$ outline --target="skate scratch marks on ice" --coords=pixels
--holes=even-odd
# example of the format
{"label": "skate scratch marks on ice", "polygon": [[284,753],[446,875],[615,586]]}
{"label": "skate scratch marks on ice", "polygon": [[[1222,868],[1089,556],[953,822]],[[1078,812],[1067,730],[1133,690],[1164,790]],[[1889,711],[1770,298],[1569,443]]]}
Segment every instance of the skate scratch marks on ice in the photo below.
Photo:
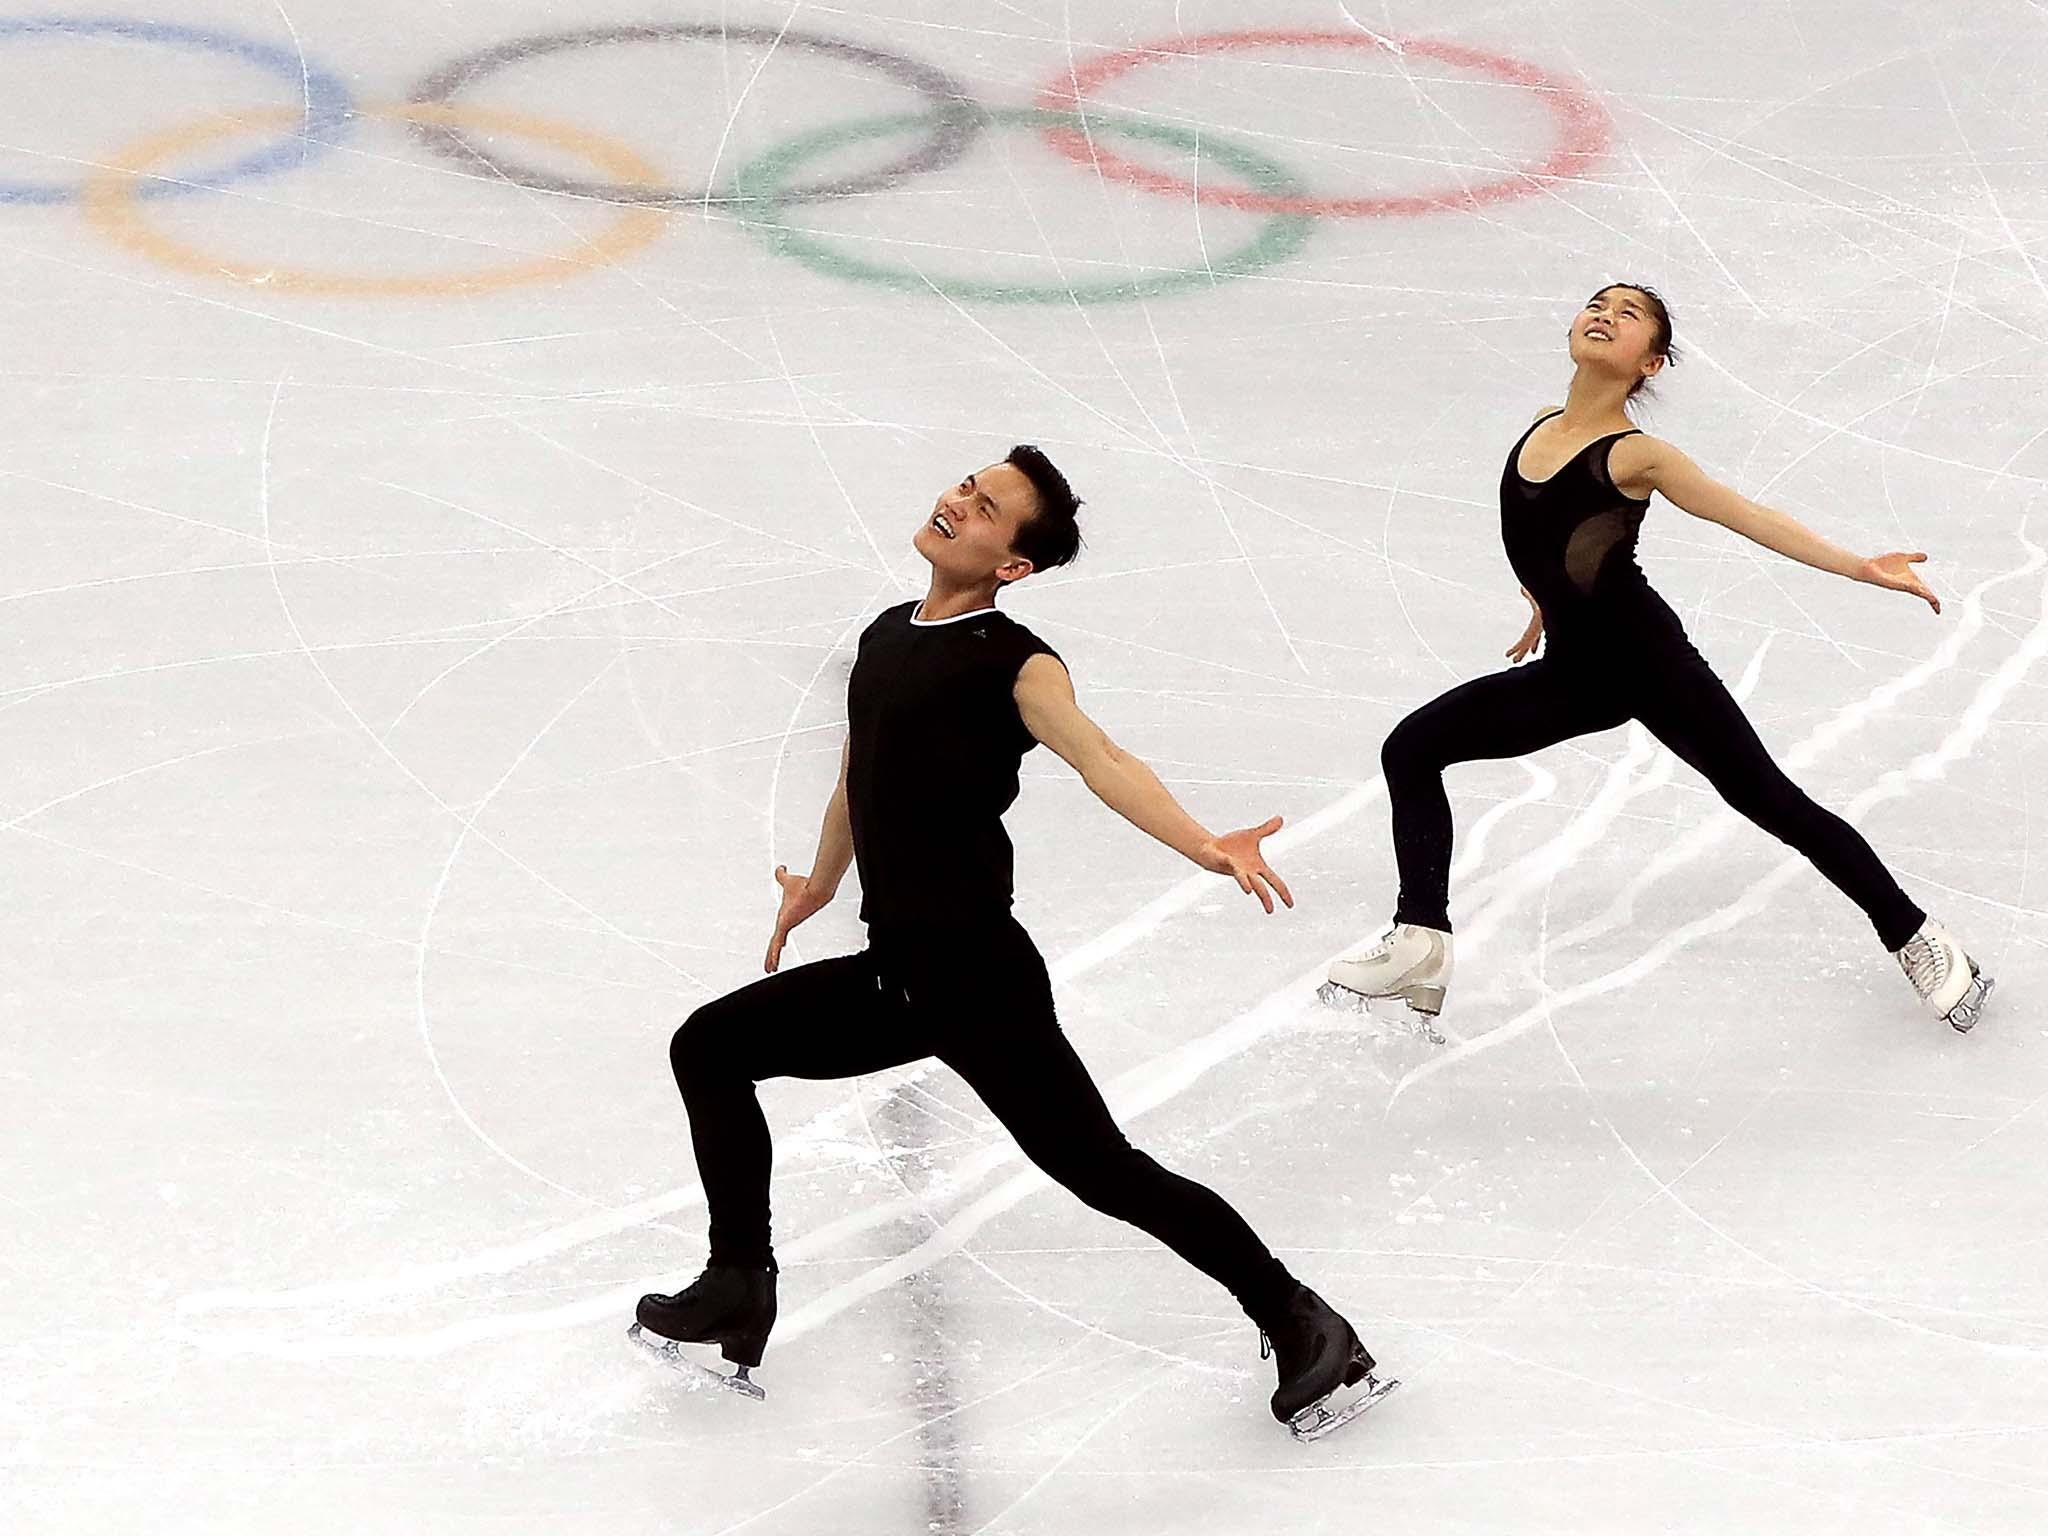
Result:
{"label": "skate scratch marks on ice", "polygon": [[[1179,1094],[1218,1062],[1236,1054],[1297,1015],[1323,973],[1318,966],[1202,1040],[1120,1077],[1111,1101],[1120,1119],[1137,1116]],[[1697,937],[1726,930],[1765,906],[1809,865],[1801,855],[1786,858],[1742,899],[1678,930],[1630,965],[1546,998],[1496,1031],[1461,1044],[1402,1078],[1388,1105],[1408,1086],[1457,1060],[1549,1020],[1554,1011],[1590,996],[1616,990],[1655,971]],[[1934,780],[1975,749],[2004,701],[2048,651],[2048,585],[2043,586],[2040,617],[2020,647],[1981,685],[1957,727],[1937,746],[1901,770],[1890,771],[1849,805],[1847,819],[1856,823],[1876,805],[1905,793],[1910,782]],[[849,1306],[958,1248],[982,1225],[1051,1181],[1034,1169],[1022,1172],[959,1214],[916,1249],[828,1292],[787,1319],[781,1332],[786,1339],[816,1327]],[[1659,1179],[1660,1188],[1715,1234],[1807,1290],[1901,1328],[2003,1354],[2035,1358],[2048,1350],[1973,1339],[1899,1318],[1808,1281],[1756,1253],[1694,1212]],[[2029,571],[2039,567],[2044,553],[2029,542]],[[1641,1166],[1641,1161],[1623,1139],[1624,1150]]]}
{"label": "skate scratch marks on ice", "polygon": [[[1631,722],[1629,752],[1611,766],[1591,802],[1548,841],[1460,895],[1462,906],[1482,893],[1501,888],[1472,919],[1460,924],[1458,948],[1464,958],[1479,954],[1510,913],[1597,843],[1630,803],[1667,785],[1675,772],[1676,756],[1660,746],[1638,722]],[[1739,703],[1748,700],[1758,683],[1772,640],[1768,635],[1752,654],[1731,693]],[[1647,762],[1647,772],[1635,771]],[[1454,866],[1453,879],[1462,872]]]}
{"label": "skate scratch marks on ice", "polygon": [[[619,1312],[643,1286],[637,1282],[604,1295],[537,1312],[477,1318],[421,1334],[372,1337],[285,1338],[267,1334],[184,1334],[185,1341],[211,1349],[307,1358],[371,1355],[429,1356],[485,1339],[575,1326]],[[1175,1097],[1217,1065],[1301,1016],[1323,974],[1319,964],[1210,1034],[1120,1075],[1108,1096],[1119,1119],[1133,1118]],[[1545,1022],[1553,1010],[1629,984],[1653,972],[1695,938],[1732,927],[1767,902],[1807,865],[1796,855],[1783,862],[1742,900],[1676,931],[1629,965],[1546,999],[1499,1028],[1455,1047],[1397,1082],[1389,1106],[1408,1087],[1441,1069]],[[958,1213],[918,1246],[832,1289],[783,1319],[777,1335],[784,1342],[808,1332],[864,1299],[957,1250],[984,1224],[1050,1183],[1038,1170],[1027,1168]],[[1909,778],[1932,778],[1968,752],[1988,727],[2000,703],[2048,648],[2048,589],[2044,589],[2044,616],[2019,650],[1982,686],[1955,733],[1905,771],[1889,774],[1851,806],[1852,822],[1879,801],[1903,793]],[[1129,931],[1127,943],[1158,926],[1192,885],[1191,901],[1208,890],[1215,877],[1193,876],[1110,932]],[[835,1236],[893,1218],[898,1201],[829,1225]],[[1382,787],[1376,780],[1328,809],[1326,826],[1354,812]],[[1012,1145],[991,1147],[970,1162],[972,1171],[991,1170],[1019,1156]],[[2031,569],[2045,557],[2030,543]],[[322,1288],[360,1295],[364,1286]],[[193,1297],[181,1309],[207,1310]],[[1115,951],[1098,949],[1092,963]]]}
{"label": "skate scratch marks on ice", "polygon": [[1358,31],[1370,37],[1388,51],[1397,56],[1405,56],[1405,48],[1399,40],[1382,33],[1362,22],[1349,7],[1339,0],[1338,9],[1348,23]]}
{"label": "skate scratch marks on ice", "polygon": [[[1766,908],[1777,893],[1809,867],[1802,855],[1786,857],[1743,898],[1674,931],[1634,962],[1574,987],[1546,996],[1503,1026],[1417,1068],[1397,1084],[1388,1108],[1406,1087],[1453,1063],[1540,1025],[1549,1030],[1556,1048],[1582,1091],[1591,1091],[1554,1026],[1556,1012],[1584,999],[1623,987],[1653,972],[1697,938],[1725,931]],[[1905,769],[1893,769],[1851,801],[1844,818],[1856,825],[1876,806],[1905,794],[1912,783],[1938,780],[1952,765],[1968,756],[1988,731],[2006,697],[2048,653],[2048,584],[2043,585],[2038,620],[2022,642],[1978,689],[1957,725],[1937,746],[1915,758]],[[2048,1355],[2048,1346],[2014,1344],[1974,1337],[1904,1318],[1803,1276],[1758,1251],[1696,1209],[1674,1187],[1740,1128],[1737,1124],[1670,1181],[1658,1176],[1615,1125],[1603,1116],[1604,1127],[1631,1162],[1655,1187],[1653,1198],[1665,1198],[1713,1236],[1801,1290],[1893,1327],[2000,1356],[2033,1359]],[[2042,552],[2030,544],[2029,570],[2039,567]]]}
{"label": "skate scratch marks on ice", "polygon": [[1742,392],[1774,407],[1783,415],[1825,430],[1829,438],[1839,437],[1885,454],[1896,454],[1947,468],[2038,487],[2048,485],[2048,479],[2013,471],[2009,466],[2015,460],[2009,456],[2006,464],[1995,468],[1939,454],[1856,430],[1856,423],[1874,416],[1896,402],[1924,392],[1921,386],[1915,386],[1868,408],[1848,422],[1836,422],[1802,409],[1790,401],[1766,393],[1739,377],[1696,338],[1686,342],[1687,356],[1704,362],[1724,380]]}
{"label": "skate scratch marks on ice", "polygon": [[[415,1008],[418,1034],[435,1079],[459,1119],[486,1148],[527,1177],[589,1205],[598,1202],[529,1167],[488,1133],[476,1120],[446,1077],[434,1039],[427,990],[427,965],[433,952],[433,932],[448,884],[460,860],[470,834],[492,803],[557,726],[593,690],[628,659],[631,651],[623,647],[537,730],[481,799],[472,805],[448,851],[432,891],[415,944]],[[604,577],[602,582],[492,637],[442,670],[422,686],[376,737],[386,752],[399,725],[447,677],[550,616],[577,606],[615,587],[640,595],[634,580],[682,556],[667,553],[623,575],[607,574],[581,557],[534,540]],[[670,968],[697,985],[697,978],[670,961]],[[509,529],[513,526],[484,515],[484,521]]]}
{"label": "skate scratch marks on ice", "polygon": [[1558,779],[1533,756],[1518,759],[1518,764],[1530,778],[1530,784],[1520,794],[1491,807],[1476,820],[1465,840],[1465,850],[1452,867],[1451,878],[1455,881],[1468,875],[1482,860],[1485,847],[1495,827],[1519,809],[1547,800],[1557,789]]}
{"label": "skate scratch marks on ice", "polygon": [[[1026,1289],[969,1250],[962,1256],[993,1284],[1017,1297],[1023,1304],[1056,1319],[1084,1335],[1092,1335],[1126,1351],[1153,1355],[1161,1360],[1193,1370],[1235,1376],[1236,1372],[1123,1335],[1064,1309]],[[912,1189],[896,1159],[892,1157],[883,1166],[904,1195],[882,1207],[896,1218],[883,1225],[880,1235],[887,1247],[898,1250],[915,1240],[913,1222],[939,1226],[942,1220],[938,1209],[948,1197],[953,1183],[945,1173],[932,1177],[923,1191]],[[903,1089],[914,1085],[905,1083],[894,1088],[884,1100],[880,1112],[885,1115],[907,1103]],[[871,1227],[864,1210],[827,1227],[846,1227],[850,1233]],[[807,1252],[829,1247],[816,1228],[798,1242]],[[931,1280],[932,1270],[928,1268],[911,1277],[919,1286]],[[863,1123],[871,1142],[880,1143],[863,1110]],[[998,1140],[993,1149],[1000,1151],[1006,1143]],[[894,1142],[900,1146],[905,1138],[897,1136]]]}
{"label": "skate scratch marks on ice", "polygon": [[[456,847],[470,834],[556,895],[576,907],[618,937],[634,943],[670,969],[692,980],[679,966],[623,932],[602,915],[575,898],[475,827],[480,811],[467,817],[416,774],[364,719],[310,647],[283,584],[276,561],[272,511],[271,466],[275,428],[288,377],[280,376],[273,386],[257,452],[257,495],[261,536],[266,552],[270,585],[298,651],[370,744],[441,810],[462,827]],[[422,1036],[433,1073],[454,1112],[483,1145],[503,1161],[535,1181],[575,1198],[585,1198],[528,1167],[488,1135],[471,1117],[443,1073],[428,1032],[424,996],[425,944],[447,875],[446,868],[429,905],[418,950],[420,1017]],[[539,733],[513,764],[514,769],[597,679],[593,678]]]}
{"label": "skate scratch marks on ice", "polygon": [[[692,1188],[602,1212],[520,1243],[366,1282],[339,1282],[273,1293],[222,1291],[189,1296],[180,1302],[180,1311],[309,1307],[410,1293],[478,1275],[498,1274],[695,1203],[701,1194]],[[187,1341],[211,1348],[309,1357],[435,1354],[488,1338],[578,1326],[628,1308],[645,1283],[637,1281],[595,1297],[536,1312],[485,1317],[410,1336],[285,1339],[254,1333],[186,1335]],[[1173,1097],[1220,1062],[1297,1016],[1322,974],[1319,966],[1204,1039],[1122,1075],[1111,1099],[1119,1116],[1139,1114]],[[786,1341],[956,1248],[989,1220],[1044,1185],[1034,1169],[1019,1174],[954,1217],[917,1248],[854,1279],[784,1319],[779,1335]],[[1554,998],[1402,1077],[1389,1100],[1441,1068],[1521,1033],[1543,1021],[1545,1010],[1626,985],[1654,970],[1691,939],[1740,921],[1745,903],[1678,933],[1630,966]],[[1170,917],[1207,893],[1217,877],[1192,876],[1056,964],[1055,980],[1065,983],[1158,929]],[[895,1217],[897,1201],[830,1222],[788,1247],[792,1260]],[[1383,787],[1376,779],[1272,840],[1304,841],[1355,814]],[[949,1192],[971,1186],[1017,1156],[1006,1142],[984,1149],[945,1181]],[[1759,905],[1804,865],[1795,857],[1750,894]],[[1888,687],[1852,712],[1860,719],[1896,696]],[[806,1127],[806,1139],[816,1140],[844,1111],[835,1111]],[[1846,727],[1815,733],[1816,750],[1847,735]],[[1946,645],[1927,666],[1954,660]],[[2045,557],[2030,543],[2029,571]],[[1988,582],[1970,594],[1979,604]]]}
{"label": "skate scratch marks on ice", "polygon": [[[699,1192],[690,1189],[592,1216],[519,1244],[492,1249],[471,1258],[411,1268],[381,1281],[336,1283],[276,1293],[213,1292],[184,1298],[179,1310],[189,1313],[231,1308],[302,1307],[404,1294],[480,1274],[497,1274],[695,1202]],[[188,1342],[228,1350],[307,1356],[435,1354],[488,1338],[577,1326],[625,1308],[645,1285],[635,1282],[603,1295],[541,1311],[477,1319],[410,1336],[289,1340],[260,1334],[187,1335]],[[1120,1077],[1111,1100],[1120,1117],[1141,1113],[1177,1095],[1210,1069],[1298,1015],[1322,973],[1318,967],[1210,1035]],[[1620,988],[1653,971],[1692,939],[1734,925],[1805,866],[1793,857],[1741,902],[1679,931],[1631,965],[1567,991],[1409,1073],[1396,1084],[1394,1096],[1442,1068],[1526,1031],[1544,1020],[1547,1009]],[[954,1217],[915,1250],[857,1277],[784,1319],[779,1337],[790,1339],[957,1247],[989,1220],[1044,1185],[1034,1169],[1019,1174]],[[1209,891],[1216,877],[1191,876],[1055,966],[1055,980],[1065,983],[1145,936]],[[1985,688],[1935,764],[1921,759],[1908,773],[1929,777],[1968,751],[2029,664],[2027,648],[2048,645],[2048,627],[2041,627]],[[793,1258],[894,1217],[894,1204],[831,1222],[790,1246]],[[1376,780],[1280,835],[1302,841],[1355,814],[1383,786]],[[945,1182],[952,1187],[970,1185],[1017,1156],[1007,1144],[986,1148]],[[1890,685],[1852,709],[1856,723],[1897,696]],[[1815,736],[1815,751],[1848,733],[1841,721]],[[1896,775],[1873,792],[1884,798],[1903,791],[1905,779]],[[1913,674],[1953,661],[1947,645]],[[2026,572],[2038,568],[2044,554],[2030,543]],[[1988,582],[1970,595],[1980,604]],[[805,1129],[817,1137],[821,1121]]]}
{"label": "skate scratch marks on ice", "polygon": [[[1784,859],[1744,897],[1670,933],[1653,948],[1622,967],[1544,999],[1502,1025],[1462,1043],[1410,1072],[1398,1082],[1388,1108],[1406,1089],[1447,1068],[1528,1031],[1543,1021],[1548,1010],[1623,987],[1656,969],[1695,938],[1726,930],[1766,905],[1772,894],[1809,865],[1802,854]],[[1874,805],[1904,794],[1910,780],[1935,780],[1976,746],[2008,694],[2048,649],[2048,586],[2043,589],[2044,613],[2022,643],[1978,689],[1959,722],[1939,746],[1915,759],[1907,769],[1889,771],[1848,805],[1844,818],[1855,825]],[[2048,557],[2041,548],[2026,540],[2029,557],[2023,572],[2037,570]],[[1916,674],[1954,660],[1946,643]],[[1844,711],[1860,718],[1870,700]],[[1872,694],[1873,701],[1893,684]],[[1970,595],[1979,599],[1983,586]]]}
{"label": "skate scratch marks on ice", "polygon": [[[1238,1055],[1268,1035],[1298,1022],[1304,1012],[1317,1007],[1313,995],[1328,966],[1327,958],[1208,1035],[1120,1075],[1106,1096],[1120,1122],[1137,1117],[1175,1098],[1219,1064]],[[987,1222],[1051,1183],[1047,1177],[1034,1168],[1021,1171],[956,1215],[915,1248],[848,1281],[782,1318],[777,1335],[785,1340],[802,1334],[912,1273],[953,1253]],[[1018,1158],[1014,1145],[991,1148],[974,1161],[995,1167]]]}
{"label": "skate scratch marks on ice", "polygon": [[[2048,556],[2029,543],[2029,558],[2019,566],[1978,584],[1965,595],[1962,617],[1954,629],[1924,661],[1842,709],[1833,719],[1818,727],[1786,755],[1785,767],[1793,773],[1810,766],[1881,713],[1951,668],[1985,625],[1984,598],[1992,589],[2035,572]],[[1570,947],[1592,940],[1629,924],[1637,898],[1666,875],[1697,858],[1747,822],[1738,813],[1722,809],[1657,854],[1602,912],[1557,939],[1558,947]],[[2024,522],[2019,536],[2025,541]]]}
{"label": "skate scratch marks on ice", "polygon": [[[695,1205],[702,1193],[694,1186],[581,1219],[522,1242],[489,1249],[467,1258],[409,1267],[381,1280],[333,1282],[275,1292],[225,1290],[190,1295],[179,1302],[180,1313],[310,1308],[372,1300],[433,1289],[468,1278],[500,1274]],[[477,1319],[414,1335],[285,1340],[247,1331],[184,1336],[212,1348],[322,1358],[358,1354],[435,1354],[493,1337],[578,1326],[616,1314],[662,1276],[628,1283],[597,1296],[547,1309]],[[1111,1087],[1110,1101],[1119,1118],[1143,1113],[1175,1097],[1214,1067],[1299,1019],[1328,965],[1329,958],[1204,1038],[1125,1072]],[[945,1223],[911,1253],[877,1267],[782,1320],[777,1337],[786,1340],[953,1251],[989,1220],[1044,1186],[1044,1177],[1029,1169]],[[935,1183],[924,1201],[895,1200],[852,1212],[784,1245],[785,1258],[796,1263],[917,1209],[953,1200],[1020,1156],[1006,1137],[982,1149]],[[1063,986],[1159,930],[1172,917],[1212,893],[1220,877],[1202,874],[1190,876],[1050,967],[1055,984]],[[1267,841],[1274,853],[1300,846],[1354,816],[1385,788],[1377,777]],[[1514,809],[1547,798],[1556,788],[1553,774],[1526,760],[1531,786],[1482,817],[1454,872],[1464,874],[1482,858],[1488,832]],[[783,1144],[794,1151],[833,1137],[855,1107],[841,1107],[818,1117]],[[1478,887],[1482,890],[1525,867],[1517,863]],[[898,1087],[927,1075],[918,1067],[899,1080]]]}
{"label": "skate scratch marks on ice", "polygon": [[[231,1310],[293,1310],[372,1302],[439,1289],[467,1279],[501,1275],[702,1203],[701,1187],[691,1185],[588,1215],[514,1243],[496,1245],[460,1258],[405,1266],[388,1275],[273,1290],[224,1288],[181,1297],[176,1309],[185,1316]],[[1064,987],[1158,931],[1170,919],[1213,895],[1224,878],[1203,872],[1185,878],[1113,926],[1055,961],[1049,969],[1055,985]],[[1384,782],[1377,776],[1313,814],[1287,826],[1266,842],[1269,852],[1282,853],[1305,844],[1351,819],[1381,794]],[[784,1246],[789,1259],[799,1260],[845,1237],[864,1232],[901,1214],[893,1203],[841,1217]],[[542,1326],[567,1326],[617,1311],[621,1297],[628,1308],[649,1282],[636,1281],[595,1300],[530,1315],[561,1320]],[[779,1143],[778,1153],[784,1159],[834,1138],[854,1110],[844,1106],[825,1112]],[[1014,1156],[1014,1149],[998,1145],[984,1150],[947,1177],[936,1194],[949,1196],[977,1183]],[[420,1337],[464,1336],[440,1347],[450,1347],[471,1337],[463,1326]],[[928,1071],[920,1067],[897,1080],[897,1087],[922,1078]]]}
{"label": "skate scratch marks on ice", "polygon": [[[254,1331],[177,1331],[179,1342],[219,1353],[250,1353],[288,1359],[433,1356],[485,1340],[565,1329],[620,1315],[650,1283],[637,1280],[596,1296],[534,1312],[490,1314],[413,1334],[311,1336]],[[1175,1098],[1213,1069],[1318,1006],[1312,996],[1328,962],[1322,962],[1204,1037],[1120,1074],[1105,1095],[1119,1121],[1136,1117]],[[953,1252],[987,1222],[1052,1182],[1035,1168],[1027,1168],[962,1210],[915,1248],[868,1270],[778,1320],[778,1344],[803,1335],[855,1304]],[[824,1245],[824,1238],[872,1228],[898,1217],[907,1202],[892,1201],[849,1216],[787,1246],[791,1258]],[[409,1271],[387,1281],[311,1287],[258,1299],[257,1305],[296,1307],[314,1304],[304,1298],[319,1290],[331,1300],[352,1301],[371,1289],[386,1295]],[[989,1170],[1020,1159],[1021,1153],[1007,1140],[977,1156],[976,1163]],[[180,1310],[189,1313],[237,1305],[217,1299],[232,1292],[185,1298]],[[437,1267],[474,1274],[475,1259]],[[514,1249],[554,1242],[563,1228]]]}
{"label": "skate scratch marks on ice", "polygon": [[[1313,992],[1325,969],[1320,963],[1207,1035],[1119,1075],[1105,1095],[1119,1123],[1136,1118],[1178,1096],[1220,1062],[1233,1058],[1260,1040],[1297,1019],[1313,1003]],[[778,1326],[778,1339],[785,1341],[814,1329],[841,1312],[925,1266],[953,1253],[986,1223],[1052,1182],[1035,1167],[1024,1169],[964,1208],[916,1247],[849,1280],[783,1317]],[[1021,1155],[1012,1143],[991,1150],[991,1162],[1016,1161]]]}

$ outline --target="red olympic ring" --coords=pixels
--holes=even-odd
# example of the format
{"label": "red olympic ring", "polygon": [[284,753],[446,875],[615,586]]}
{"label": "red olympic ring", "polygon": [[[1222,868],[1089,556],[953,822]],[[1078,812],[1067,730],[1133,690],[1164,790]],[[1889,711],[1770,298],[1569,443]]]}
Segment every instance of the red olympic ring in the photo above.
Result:
{"label": "red olympic ring", "polygon": [[[1110,179],[1205,204],[1261,213],[1344,217],[1409,216],[1472,208],[1534,195],[1550,182],[1580,175],[1609,149],[1613,127],[1605,110],[1583,84],[1519,59],[1455,43],[1423,38],[1394,38],[1402,54],[1467,69],[1535,94],[1557,123],[1557,141],[1540,163],[1481,183],[1441,191],[1342,198],[1290,195],[1195,183],[1126,159],[1075,128],[1051,127],[1043,135],[1058,152]],[[1116,52],[1080,65],[1043,87],[1036,98],[1039,107],[1068,112],[1086,110],[1086,98],[1106,83],[1165,58],[1286,47],[1361,48],[1389,52],[1387,41],[1364,32],[1257,29],[1172,38]]]}

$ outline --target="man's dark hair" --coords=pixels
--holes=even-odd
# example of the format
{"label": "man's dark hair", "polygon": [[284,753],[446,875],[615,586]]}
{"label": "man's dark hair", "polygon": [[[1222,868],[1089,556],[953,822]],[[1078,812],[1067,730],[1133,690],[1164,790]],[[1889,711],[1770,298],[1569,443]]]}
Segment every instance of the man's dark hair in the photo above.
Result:
{"label": "man's dark hair", "polygon": [[1034,487],[1038,506],[1035,515],[1018,529],[1012,541],[1013,552],[1029,560],[1036,571],[1052,570],[1073,560],[1081,548],[1081,536],[1075,519],[1082,502],[1075,496],[1065,476],[1036,445],[1024,444],[1014,446],[1004,461],[1020,470]]}

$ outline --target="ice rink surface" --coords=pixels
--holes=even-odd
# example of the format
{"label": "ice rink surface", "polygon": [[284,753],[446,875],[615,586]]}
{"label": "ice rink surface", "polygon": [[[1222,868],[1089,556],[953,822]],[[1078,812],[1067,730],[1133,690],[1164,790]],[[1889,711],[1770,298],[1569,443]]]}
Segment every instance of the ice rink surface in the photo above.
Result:
{"label": "ice rink surface", "polygon": [[[1442,4],[894,0],[880,5],[181,0],[140,13],[0,17],[0,359],[7,399],[0,607],[0,1120],[0,1527],[26,1532],[1778,1532],[2033,1532],[2048,1527],[2048,1035],[2042,1008],[2048,620],[2048,12],[2037,0]],[[1021,916],[1055,965],[1065,1026],[1140,1146],[1225,1193],[1406,1384],[1338,1438],[1301,1447],[1269,1421],[1254,1330],[1200,1274],[1043,1183],[945,1070],[769,1087],[784,1305],[758,1405],[685,1387],[623,1340],[634,1297],[695,1274],[704,1217],[665,1044],[692,1006],[759,973],[778,861],[806,867],[837,758],[851,642],[873,611],[923,590],[909,536],[938,490],[1024,439],[1045,445],[1088,499],[1084,558],[1005,599],[1071,662],[1084,704],[1213,827],[1289,818],[1272,851],[1300,906],[1276,919],[1115,820],[1049,753],[1034,754],[1016,811]],[[1800,568],[1659,504],[1642,560],[1797,779],[1846,815],[2000,978],[1992,1014],[1966,1039],[1927,1019],[1853,907],[1633,730],[1457,772],[1459,969],[1444,1048],[1312,1001],[1320,966],[1385,922],[1394,889],[1377,747],[1409,708],[1500,661],[1523,622],[1493,500],[1506,446],[1564,387],[1569,316],[1611,277],[1661,285],[1687,355],[1645,420],[1739,487],[1864,552],[1924,548],[1946,613]],[[857,946],[852,887],[798,936],[798,959]]]}

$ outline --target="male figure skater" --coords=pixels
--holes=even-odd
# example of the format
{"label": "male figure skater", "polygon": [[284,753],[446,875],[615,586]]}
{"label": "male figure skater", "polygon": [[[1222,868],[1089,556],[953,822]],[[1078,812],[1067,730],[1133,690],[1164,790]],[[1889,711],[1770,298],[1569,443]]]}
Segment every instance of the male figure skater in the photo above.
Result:
{"label": "male figure skater", "polygon": [[[776,1265],[770,1239],[770,1135],[754,1088],[771,1076],[841,1079],[935,1055],[969,1084],[1038,1166],[1092,1207],[1147,1231],[1232,1292],[1278,1358],[1272,1413],[1303,1439],[1326,1433],[1397,1384],[1373,1377],[1374,1362],[1346,1321],[1286,1269],[1227,1202],[1129,1145],[1059,1025],[1045,962],[1012,913],[1013,850],[1000,819],[1017,795],[1020,759],[1041,742],[1074,767],[1097,797],[1145,832],[1273,908],[1292,897],[1259,849],[1281,820],[1215,836],[1192,818],[1143,762],[1121,749],[1079,708],[1065,664],[1042,640],[998,611],[995,598],[1009,584],[1069,562],[1079,550],[1078,502],[1063,475],[1037,447],[1025,445],[942,494],[912,541],[932,567],[927,596],[886,610],[862,634],[848,689],[848,737],[810,872],[775,871],[783,893],[761,980],[697,1009],[675,1034],[670,1051],[709,1208],[709,1265],[685,1291],[639,1302],[638,1328],[672,1342],[716,1343],[747,1387],[776,1317]],[[832,900],[851,861],[859,867],[870,946],[860,953],[777,971],[788,933]],[[1365,1388],[1343,1411],[1325,1401],[1348,1385]]]}

